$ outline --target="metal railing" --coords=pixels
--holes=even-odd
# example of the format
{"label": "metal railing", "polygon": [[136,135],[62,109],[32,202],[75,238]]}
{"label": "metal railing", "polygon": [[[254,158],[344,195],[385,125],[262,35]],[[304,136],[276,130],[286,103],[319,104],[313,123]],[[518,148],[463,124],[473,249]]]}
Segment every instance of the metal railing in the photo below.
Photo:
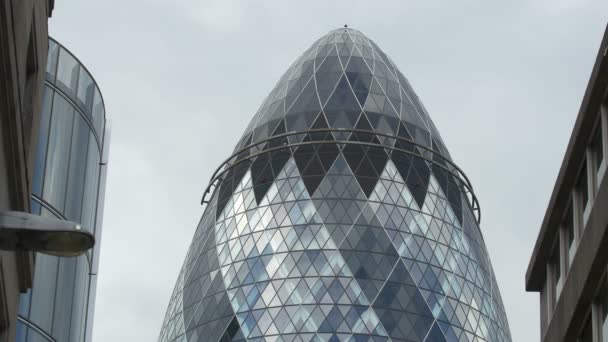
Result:
{"label": "metal railing", "polygon": [[[479,202],[474,193],[471,182],[462,170],[450,160],[431,148],[406,138],[367,130],[355,129],[329,128],[322,128],[303,131],[285,133],[273,136],[246,146],[233,153],[230,157],[223,161],[213,174],[209,183],[202,197],[201,204],[208,203],[207,196],[211,191],[211,189],[217,187],[223,180],[223,176],[234,167],[242,163],[253,159],[260,155],[277,151],[288,149],[292,152],[292,148],[296,148],[301,146],[330,144],[337,145],[357,145],[369,147],[381,148],[410,155],[425,160],[442,169],[459,181],[463,188],[469,204],[475,216],[477,223],[480,223],[481,215]],[[304,136],[312,134],[325,133],[354,133],[387,138],[395,141],[400,141],[428,152],[435,156],[440,158],[441,163],[426,156],[422,153],[416,153],[417,149],[413,148],[410,150],[387,145],[363,141],[341,140],[316,140],[297,142],[282,141],[280,146],[259,149],[258,146],[271,143],[276,140],[293,136]]]}

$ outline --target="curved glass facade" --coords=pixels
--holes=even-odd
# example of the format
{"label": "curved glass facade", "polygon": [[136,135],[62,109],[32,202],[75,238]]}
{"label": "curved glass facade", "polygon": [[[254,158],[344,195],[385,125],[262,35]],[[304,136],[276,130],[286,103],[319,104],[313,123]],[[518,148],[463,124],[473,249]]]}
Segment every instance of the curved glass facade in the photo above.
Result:
{"label": "curved glass facade", "polygon": [[16,340],[20,342],[47,341],[90,341],[100,241],[106,166],[107,162],[107,134],[104,102],[97,86],[87,69],[66,49],[50,38],[45,84],[42,101],[42,110],[32,187],[31,205],[33,213],[81,223],[82,228],[93,233],[96,238],[96,246],[80,257],[58,257],[36,254],[34,281],[32,289],[21,296]]}
{"label": "curved glass facade", "polygon": [[257,112],[231,155],[214,176],[203,201],[208,203],[191,244],[167,310],[159,341],[460,341],[511,341],[506,315],[479,226],[479,207],[468,179],[453,162],[437,130],[406,78],[376,44],[354,29],[336,29],[318,40],[288,69]]}

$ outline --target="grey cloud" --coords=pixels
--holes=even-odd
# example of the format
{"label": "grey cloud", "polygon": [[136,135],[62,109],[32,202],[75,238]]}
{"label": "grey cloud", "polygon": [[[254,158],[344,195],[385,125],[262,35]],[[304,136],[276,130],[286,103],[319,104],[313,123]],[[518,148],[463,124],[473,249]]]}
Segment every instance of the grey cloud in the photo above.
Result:
{"label": "grey cloud", "polygon": [[201,211],[200,198],[212,171],[227,157],[248,122],[283,71],[317,38],[337,26],[348,24],[375,40],[404,72],[429,111],[453,157],[471,179],[482,205],[482,228],[504,300],[514,341],[531,341],[539,338],[538,295],[524,292],[524,274],[608,16],[608,3],[602,0],[468,1],[258,1],[122,1],[114,0],[90,2],[59,0],[50,23],[50,33],[75,53],[91,71],[101,87],[113,125],[94,335],[96,341],[145,341],[156,340],[173,286]]}

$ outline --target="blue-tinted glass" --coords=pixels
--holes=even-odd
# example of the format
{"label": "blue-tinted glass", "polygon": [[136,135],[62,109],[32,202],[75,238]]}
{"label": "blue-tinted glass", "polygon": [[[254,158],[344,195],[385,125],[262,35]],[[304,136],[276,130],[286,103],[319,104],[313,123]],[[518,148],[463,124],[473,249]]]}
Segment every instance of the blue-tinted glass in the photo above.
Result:
{"label": "blue-tinted glass", "polygon": [[56,73],[57,63],[59,51],[59,45],[55,42],[53,40],[49,40],[48,51],[46,70],[46,79],[54,83]]}
{"label": "blue-tinted glass", "polygon": [[[357,31],[345,28],[332,31],[318,41],[288,69],[259,109],[237,145],[236,151],[254,141],[286,133],[292,135],[240,152],[238,159],[269,148],[284,148],[280,157],[273,152],[256,155],[255,160],[227,170],[217,193],[211,194],[188,256],[170,301],[159,342],[171,342],[187,336],[189,341],[275,340],[280,341],[457,341],[461,339],[510,342],[508,325],[474,212],[460,202],[466,200],[460,177],[438,172],[432,164],[455,170],[445,147],[419,99],[391,60],[372,42]],[[433,148],[434,154],[419,146]],[[310,81],[313,61],[314,77]]]}
{"label": "blue-tinted glass", "polygon": [[78,104],[90,118],[90,114],[93,102],[94,93],[95,89],[95,85],[89,73],[81,66],[80,68],[78,85],[77,92],[77,96]]}
{"label": "blue-tinted glass", "polygon": [[74,109],[70,103],[57,93],[55,93],[48,142],[44,183],[43,198],[56,209],[62,212],[64,207],[70,151],[70,146],[72,134],[74,115]]}
{"label": "blue-tinted glass", "polygon": [[51,117],[51,111],[54,94],[53,90],[49,87],[45,85],[44,89],[40,115],[40,125],[36,151],[36,155],[32,186],[32,192],[38,196],[42,196],[42,186],[44,178],[44,170],[45,166],[50,123]]}
{"label": "blue-tinted glass", "polygon": [[56,82],[58,86],[72,98],[75,98],[77,89],[78,81],[78,77],[80,66],[75,58],[68,52],[64,49],[60,49],[59,53]]}
{"label": "blue-tinted glass", "polygon": [[80,115],[76,115],[75,118],[73,132],[71,142],[70,157],[65,208],[64,213],[67,219],[76,222],[80,222],[82,202],[85,185],[85,178],[88,146],[90,131],[89,127]]}

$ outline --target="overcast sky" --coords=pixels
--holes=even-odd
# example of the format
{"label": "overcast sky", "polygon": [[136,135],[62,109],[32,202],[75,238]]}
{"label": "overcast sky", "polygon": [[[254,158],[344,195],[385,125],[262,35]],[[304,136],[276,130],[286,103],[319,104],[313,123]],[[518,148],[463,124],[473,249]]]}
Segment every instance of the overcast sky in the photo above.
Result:
{"label": "overcast sky", "polygon": [[539,338],[538,294],[524,292],[524,275],[608,18],[608,0],[418,1],[256,1],[220,0],[169,1],[165,0],[112,0],[96,1],[58,0],[49,23],[51,35],[73,52],[87,66],[100,86],[112,125],[112,131],[94,332],[94,341],[156,341],[170,295],[202,209],[198,202],[213,170],[227,157],[261,102],[288,66],[319,37],[344,24],[359,30],[380,45],[410,81],[432,117],[457,164],[467,173],[481,202],[483,232],[504,301],[514,341],[533,341]]}

